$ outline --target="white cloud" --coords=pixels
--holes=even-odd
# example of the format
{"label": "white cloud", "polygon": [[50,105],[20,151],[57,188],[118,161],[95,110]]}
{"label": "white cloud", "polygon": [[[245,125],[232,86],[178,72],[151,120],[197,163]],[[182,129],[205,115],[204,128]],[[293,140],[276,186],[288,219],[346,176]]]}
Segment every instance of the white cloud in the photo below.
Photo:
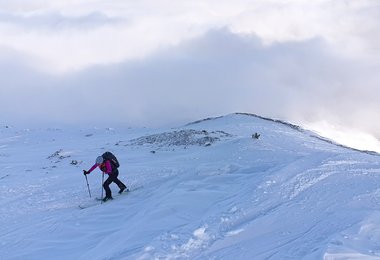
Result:
{"label": "white cloud", "polygon": [[171,46],[200,35],[211,29],[226,27],[237,33],[256,34],[266,43],[307,40],[317,37],[324,38],[336,50],[348,56],[369,58],[374,56],[379,57],[379,38],[380,32],[378,18],[380,14],[380,8],[377,1],[365,0],[359,1],[353,0],[283,1],[263,0],[251,1],[245,0],[229,1],[225,0],[191,1],[170,1],[166,0],[148,1],[123,1],[119,0],[101,1],[88,0],[66,1],[27,1],[0,1],[0,6],[3,11],[0,15],[0,44],[40,59],[37,65],[51,72],[68,72],[81,69],[98,64],[105,64],[146,57],[163,47]]}

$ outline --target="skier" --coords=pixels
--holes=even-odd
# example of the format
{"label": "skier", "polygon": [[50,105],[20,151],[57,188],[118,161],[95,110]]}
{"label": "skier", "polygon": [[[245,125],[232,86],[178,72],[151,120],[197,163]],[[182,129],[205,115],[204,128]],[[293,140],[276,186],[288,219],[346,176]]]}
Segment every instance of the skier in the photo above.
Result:
{"label": "skier", "polygon": [[103,183],[103,187],[106,193],[105,197],[102,199],[105,203],[108,200],[112,200],[112,194],[109,185],[113,182],[118,185],[119,189],[120,188],[119,192],[120,194],[127,188],[125,184],[120,181],[117,177],[118,177],[119,172],[117,168],[111,161],[106,159],[105,160],[103,156],[98,156],[95,163],[88,171],[84,170],[83,171],[84,175],[90,174],[97,166],[104,173],[108,174],[108,176],[107,180]]}

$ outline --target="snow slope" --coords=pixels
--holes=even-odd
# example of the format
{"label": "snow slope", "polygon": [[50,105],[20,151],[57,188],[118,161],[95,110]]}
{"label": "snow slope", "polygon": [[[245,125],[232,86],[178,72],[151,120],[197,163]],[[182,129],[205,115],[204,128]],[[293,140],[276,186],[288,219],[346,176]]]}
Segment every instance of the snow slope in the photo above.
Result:
{"label": "snow slope", "polygon": [[[20,130],[2,127],[0,134],[0,259],[380,259],[380,156],[343,147],[323,140],[313,133],[285,123],[245,114],[232,114],[227,116],[200,121],[175,129],[50,129]],[[115,199],[102,205],[89,196],[82,170],[90,168],[97,156],[107,150],[114,152],[120,160],[120,177],[134,192],[117,196],[117,186],[111,183]],[[97,170],[87,176],[93,197],[101,195],[101,172]],[[262,134],[258,140],[251,137],[255,132]],[[77,205],[90,206],[82,210]]]}

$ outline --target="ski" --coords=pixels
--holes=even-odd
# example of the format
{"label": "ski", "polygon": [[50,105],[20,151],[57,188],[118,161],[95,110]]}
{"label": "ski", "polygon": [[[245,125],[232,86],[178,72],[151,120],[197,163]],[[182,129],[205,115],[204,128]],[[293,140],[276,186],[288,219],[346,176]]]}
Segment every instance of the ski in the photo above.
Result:
{"label": "ski", "polygon": [[[124,194],[124,195],[128,194],[133,191],[143,188],[143,186],[136,186],[138,187],[130,188],[129,188],[125,190],[121,193],[119,193],[114,197],[118,197]],[[104,203],[108,202],[107,200],[106,202],[100,203],[91,203],[87,205],[79,205],[77,206],[81,209],[85,209],[89,207],[94,207],[92,206],[100,205]],[[102,198],[97,197],[96,196],[95,201],[100,202],[104,199]],[[114,200],[116,198],[114,198],[110,200]]]}

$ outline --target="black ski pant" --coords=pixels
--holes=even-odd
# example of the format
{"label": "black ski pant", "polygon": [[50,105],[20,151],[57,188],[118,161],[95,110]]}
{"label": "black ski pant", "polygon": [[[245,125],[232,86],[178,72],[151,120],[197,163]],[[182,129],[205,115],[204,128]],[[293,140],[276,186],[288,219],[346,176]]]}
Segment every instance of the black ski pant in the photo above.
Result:
{"label": "black ski pant", "polygon": [[106,193],[106,197],[112,197],[111,189],[110,189],[109,185],[113,182],[118,185],[119,189],[126,188],[126,185],[123,183],[117,178],[119,173],[117,169],[110,173],[109,172],[108,176],[107,180],[103,183],[103,187]]}

